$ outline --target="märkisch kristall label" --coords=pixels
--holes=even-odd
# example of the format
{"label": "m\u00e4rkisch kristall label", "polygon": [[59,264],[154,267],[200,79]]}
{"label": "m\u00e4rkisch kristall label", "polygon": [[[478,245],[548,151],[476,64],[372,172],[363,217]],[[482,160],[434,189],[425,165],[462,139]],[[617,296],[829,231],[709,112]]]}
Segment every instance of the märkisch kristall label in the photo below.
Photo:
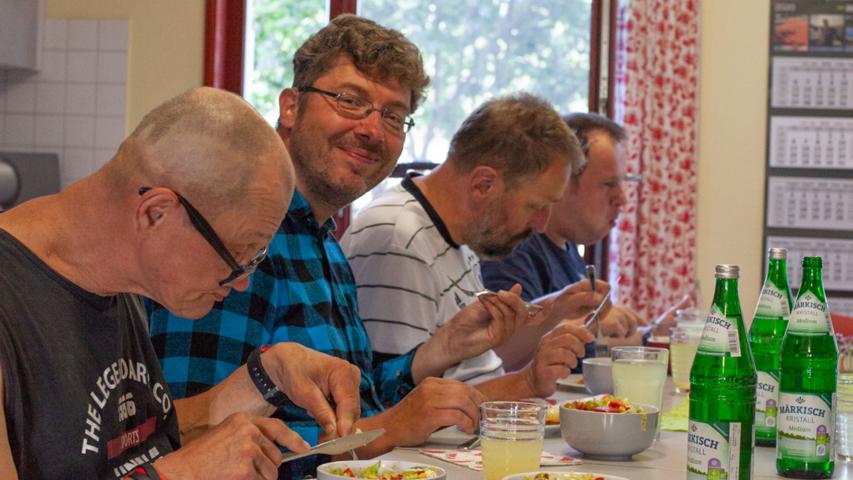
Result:
{"label": "m\u00e4rkisch kristall label", "polygon": [[740,353],[739,336],[737,326],[734,322],[726,318],[718,307],[715,304],[712,308],[706,320],[698,349],[699,352],[717,355],[722,355],[729,354],[734,357],[740,357]]}
{"label": "m\u00e4rkisch kristall label", "polygon": [[771,281],[765,283],[762,289],[755,315],[756,317],[769,318],[779,318],[788,319],[790,313],[787,298],[785,291],[778,288]]}
{"label": "m\u00e4rkisch kristall label", "polygon": [[805,335],[815,335],[828,334],[830,331],[830,320],[826,303],[820,300],[817,296],[810,292],[806,292],[797,298],[793,311],[790,316],[787,331],[793,333]]}
{"label": "m\u00e4rkisch kristall label", "polygon": [[688,480],[731,479],[739,478],[741,425],[737,422],[722,422],[706,423],[690,420],[688,430]]}
{"label": "m\u00e4rkisch kristall label", "polygon": [[813,394],[781,392],[779,400],[778,425],[778,443],[777,447],[785,458],[795,458],[805,462],[823,462],[833,457],[834,453],[832,438],[834,434],[834,394]]}
{"label": "m\u00e4rkisch kristall label", "polygon": [[757,430],[763,428],[770,429],[775,428],[777,422],[779,379],[777,373],[757,371],[757,376],[755,424]]}

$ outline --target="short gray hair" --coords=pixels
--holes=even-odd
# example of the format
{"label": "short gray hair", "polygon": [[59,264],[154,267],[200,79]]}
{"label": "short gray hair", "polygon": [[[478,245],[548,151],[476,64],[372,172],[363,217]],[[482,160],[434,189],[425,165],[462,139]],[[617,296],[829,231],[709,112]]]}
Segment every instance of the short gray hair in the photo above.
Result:
{"label": "short gray hair", "polygon": [[121,145],[118,154],[102,169],[114,185],[133,183],[129,188],[139,188],[138,181],[150,182],[150,187],[168,187],[186,197],[207,216],[213,217],[229,209],[242,205],[247,191],[263,169],[266,175],[272,173],[282,179],[292,177],[292,166],[281,139],[259,114],[239,96],[222,90],[202,87],[187,92],[170,99],[147,114],[133,132]]}

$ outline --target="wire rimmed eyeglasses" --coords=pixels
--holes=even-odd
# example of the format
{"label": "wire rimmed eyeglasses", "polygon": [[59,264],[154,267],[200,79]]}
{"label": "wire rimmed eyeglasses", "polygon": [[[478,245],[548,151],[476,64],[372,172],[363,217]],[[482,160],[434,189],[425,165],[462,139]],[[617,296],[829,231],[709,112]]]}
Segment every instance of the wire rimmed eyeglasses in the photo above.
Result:
{"label": "wire rimmed eyeglasses", "polygon": [[343,92],[339,93],[323,90],[312,86],[298,87],[298,92],[318,93],[334,99],[339,114],[345,117],[355,119],[362,119],[366,118],[373,112],[379,112],[384,126],[394,133],[403,134],[407,134],[415,124],[414,120],[409,115],[393,111],[387,108],[377,108],[373,107],[372,103],[361,97]]}

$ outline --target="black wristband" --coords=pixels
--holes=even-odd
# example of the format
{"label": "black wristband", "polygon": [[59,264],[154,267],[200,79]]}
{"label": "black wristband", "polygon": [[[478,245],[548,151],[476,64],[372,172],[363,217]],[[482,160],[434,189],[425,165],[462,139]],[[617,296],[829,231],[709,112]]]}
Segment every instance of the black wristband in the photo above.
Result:
{"label": "black wristband", "polygon": [[252,351],[247,362],[247,368],[249,376],[263,398],[272,405],[277,407],[282,405],[287,401],[287,397],[279,389],[271,379],[260,361],[261,347]]}

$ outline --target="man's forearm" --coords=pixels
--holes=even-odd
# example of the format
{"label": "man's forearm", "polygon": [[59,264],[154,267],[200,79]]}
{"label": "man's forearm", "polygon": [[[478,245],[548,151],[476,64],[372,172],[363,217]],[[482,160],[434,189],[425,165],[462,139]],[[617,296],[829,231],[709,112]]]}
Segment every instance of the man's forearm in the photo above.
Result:
{"label": "man's forearm", "polygon": [[442,377],[446,370],[464,360],[454,353],[450,347],[449,338],[450,332],[447,328],[443,327],[438,329],[434,335],[420,346],[415,353],[412,362],[412,377],[415,384],[419,384],[422,380],[428,377]]}
{"label": "man's forearm", "polygon": [[245,412],[258,416],[269,416],[275,411],[274,407],[264,400],[250,379],[244,364],[223,381],[204,393],[183,399],[174,402],[178,419],[182,443],[190,441],[222,421],[231,414],[239,412]]}
{"label": "man's forearm", "polygon": [[510,373],[487,381],[477,385],[476,388],[490,401],[502,400],[507,401],[536,397],[533,387],[523,371]]}
{"label": "man's forearm", "polygon": [[362,431],[367,431],[384,428],[387,432],[369,444],[355,450],[359,458],[372,458],[381,455],[390,451],[396,447],[398,442],[394,438],[392,428],[387,425],[387,419],[390,414],[386,411],[373,416],[360,418],[356,423],[355,427]]}
{"label": "man's forearm", "polygon": [[[531,326],[526,326],[519,328],[511,338],[503,344],[496,347],[494,350],[503,361],[505,370],[510,371],[518,370],[529,363],[539,344],[541,338],[560,323],[563,319],[556,315],[549,315],[549,317],[539,325]],[[571,320],[582,324],[584,318]]]}

